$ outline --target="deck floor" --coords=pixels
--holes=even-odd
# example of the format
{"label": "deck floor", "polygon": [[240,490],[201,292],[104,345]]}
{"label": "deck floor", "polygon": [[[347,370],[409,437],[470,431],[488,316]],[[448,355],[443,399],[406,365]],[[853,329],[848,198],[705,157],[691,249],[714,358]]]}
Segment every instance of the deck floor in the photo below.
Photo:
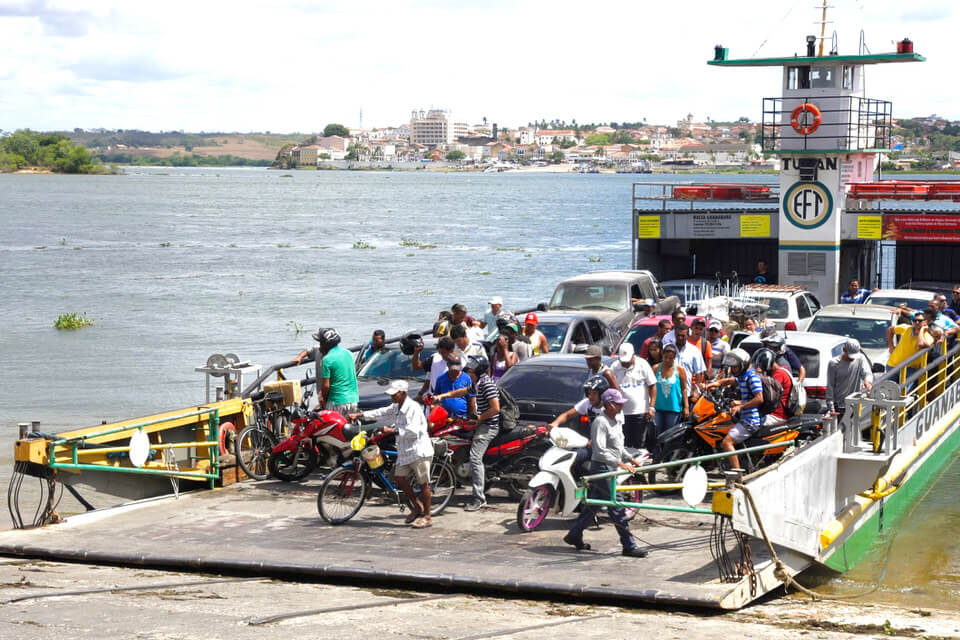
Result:
{"label": "deck floor", "polygon": [[[342,579],[469,590],[489,590],[538,597],[586,597],[638,603],[658,603],[715,608],[737,585],[720,583],[709,547],[711,516],[653,511],[642,511],[630,525],[634,535],[650,555],[643,559],[622,557],[615,528],[603,517],[600,530],[588,529],[584,537],[594,549],[577,552],[560,540],[571,522],[551,515],[535,533],[521,533],[516,524],[516,501],[495,498],[482,512],[468,513],[461,510],[467,494],[462,489],[430,529],[416,530],[403,525],[403,515],[396,506],[369,500],[354,520],[334,528],[318,517],[316,503],[318,479],[300,485],[270,481],[241,483],[219,490],[198,492],[74,516],[62,524],[31,530],[0,532],[0,554],[82,562],[317,579]],[[761,562],[766,557],[759,545],[754,545],[754,562]]]}

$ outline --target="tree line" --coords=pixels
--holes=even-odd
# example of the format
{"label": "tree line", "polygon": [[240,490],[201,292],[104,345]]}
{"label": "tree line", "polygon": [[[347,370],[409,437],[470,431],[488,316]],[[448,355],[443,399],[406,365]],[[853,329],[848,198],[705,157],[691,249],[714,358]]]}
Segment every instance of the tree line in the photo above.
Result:
{"label": "tree line", "polygon": [[53,133],[39,133],[26,129],[10,132],[0,132],[0,171],[13,171],[28,167],[37,167],[60,173],[109,173],[110,170],[94,160],[85,147],[74,143],[64,135]]}

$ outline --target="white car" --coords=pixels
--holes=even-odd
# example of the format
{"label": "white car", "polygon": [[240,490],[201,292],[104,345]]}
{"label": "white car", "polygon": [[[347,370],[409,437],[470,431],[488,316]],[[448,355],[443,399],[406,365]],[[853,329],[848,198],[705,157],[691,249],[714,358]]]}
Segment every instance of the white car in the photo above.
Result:
{"label": "white car", "polygon": [[820,310],[822,306],[816,297],[802,287],[786,285],[747,285],[741,293],[741,297],[747,297],[769,305],[766,315],[767,320],[772,322],[778,330],[804,331],[809,324],[813,316]]}
{"label": "white car", "polygon": [[[824,413],[826,409],[826,392],[827,366],[831,358],[840,355],[847,338],[843,336],[812,332],[788,332],[786,336],[786,343],[798,357],[806,371],[806,375],[803,386],[807,393],[807,402],[805,413]],[[745,350],[752,355],[763,346],[758,335],[752,335],[740,342],[739,347]]]}
{"label": "white car", "polygon": [[865,299],[864,304],[869,304],[896,307],[904,303],[909,308],[922,311],[928,307],[930,301],[936,294],[929,291],[909,289],[879,289],[874,291]]}
{"label": "white car", "polygon": [[907,318],[901,316],[897,308],[870,304],[836,304],[824,307],[815,315],[808,326],[806,331],[832,334],[853,338],[859,341],[863,352],[875,366],[884,366],[889,355],[886,339],[887,328],[908,322]]}

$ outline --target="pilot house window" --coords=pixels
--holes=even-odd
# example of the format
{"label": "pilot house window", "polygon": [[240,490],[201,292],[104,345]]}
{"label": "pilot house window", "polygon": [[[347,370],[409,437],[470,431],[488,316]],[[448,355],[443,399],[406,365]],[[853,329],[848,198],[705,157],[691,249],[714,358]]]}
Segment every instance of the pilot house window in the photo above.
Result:
{"label": "pilot house window", "polygon": [[813,67],[811,71],[811,88],[832,88],[836,86],[835,81],[834,67]]}
{"label": "pilot house window", "polygon": [[788,68],[787,90],[810,89],[810,66],[793,66]]}

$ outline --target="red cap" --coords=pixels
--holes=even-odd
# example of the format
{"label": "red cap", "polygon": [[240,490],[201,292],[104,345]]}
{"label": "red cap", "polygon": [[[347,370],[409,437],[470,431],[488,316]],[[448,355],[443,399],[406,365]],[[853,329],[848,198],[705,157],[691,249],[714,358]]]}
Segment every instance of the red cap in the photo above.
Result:
{"label": "red cap", "polygon": [[525,324],[531,324],[535,326],[538,324],[538,319],[535,313],[531,312],[526,315],[525,320]]}

